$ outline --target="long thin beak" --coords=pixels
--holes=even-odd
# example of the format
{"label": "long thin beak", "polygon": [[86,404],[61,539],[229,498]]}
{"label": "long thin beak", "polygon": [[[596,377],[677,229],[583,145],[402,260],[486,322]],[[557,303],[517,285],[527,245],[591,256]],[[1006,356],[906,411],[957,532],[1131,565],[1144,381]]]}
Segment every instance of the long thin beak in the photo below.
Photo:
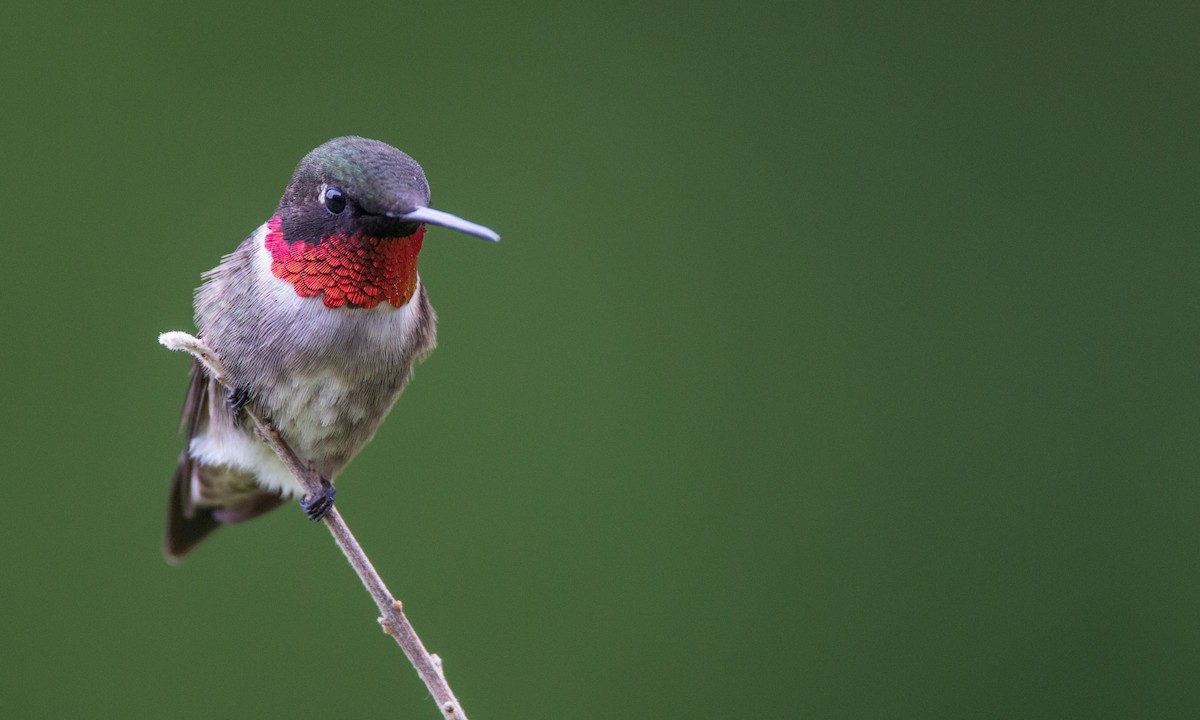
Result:
{"label": "long thin beak", "polygon": [[432,224],[456,230],[460,232],[498,243],[500,237],[496,232],[484,226],[471,222],[449,213],[429,208],[421,207],[407,213],[387,214],[390,216],[418,222]]}

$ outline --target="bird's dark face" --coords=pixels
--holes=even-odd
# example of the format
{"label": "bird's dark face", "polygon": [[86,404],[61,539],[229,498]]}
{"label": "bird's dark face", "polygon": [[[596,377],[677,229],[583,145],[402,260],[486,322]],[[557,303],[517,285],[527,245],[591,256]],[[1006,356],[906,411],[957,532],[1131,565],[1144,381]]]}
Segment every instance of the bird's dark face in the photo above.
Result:
{"label": "bird's dark face", "polygon": [[325,143],[308,154],[298,166],[280,202],[276,215],[280,217],[282,234],[289,244],[299,241],[315,244],[329,237],[361,235],[383,238],[407,237],[417,231],[422,222],[401,217],[420,208],[429,208],[430,190],[423,171],[419,164],[405,153],[383,142],[357,137],[340,137]]}
{"label": "bird's dark face", "polygon": [[267,223],[263,245],[270,255],[273,276],[292,285],[300,297],[321,297],[329,308],[352,307],[371,309],[385,301],[398,308],[408,303],[417,289],[417,259],[423,244],[426,222],[494,241],[500,237],[490,229],[429,207],[430,192],[423,170],[411,157],[385,143],[358,137],[341,137],[328,142],[309,153],[298,166],[273,217]]}

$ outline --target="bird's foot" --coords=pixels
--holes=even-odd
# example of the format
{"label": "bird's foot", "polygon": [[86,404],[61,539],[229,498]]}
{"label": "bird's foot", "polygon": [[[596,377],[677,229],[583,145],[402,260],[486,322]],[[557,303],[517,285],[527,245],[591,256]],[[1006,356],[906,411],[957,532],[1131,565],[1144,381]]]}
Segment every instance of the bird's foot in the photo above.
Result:
{"label": "bird's foot", "polygon": [[251,393],[249,389],[243,386],[239,386],[230,389],[227,395],[226,401],[230,409],[235,413],[241,410],[251,399]]}
{"label": "bird's foot", "polygon": [[300,506],[310,520],[319,521],[325,517],[333,506],[336,494],[336,488],[327,480],[321,479],[322,490],[314,496],[307,496],[300,501]]}

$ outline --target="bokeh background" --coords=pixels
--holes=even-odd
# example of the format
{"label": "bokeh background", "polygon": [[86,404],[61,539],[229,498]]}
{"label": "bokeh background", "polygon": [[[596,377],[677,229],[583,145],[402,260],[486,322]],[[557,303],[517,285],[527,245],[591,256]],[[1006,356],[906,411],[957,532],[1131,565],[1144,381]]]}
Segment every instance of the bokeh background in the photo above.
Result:
{"label": "bokeh background", "polygon": [[395,143],[425,164],[436,205],[500,230],[498,247],[433,229],[420,268],[441,317],[440,344],[377,437],[341,478],[340,507],[475,718],[982,717],[1196,717],[1200,710],[1200,521],[1197,324],[1200,14],[1195,3],[439,3],[250,3],[219,0],[196,5],[137,2],[0,6],[3,490],[0,494],[0,717],[439,717],[399,649],[374,626],[374,608],[326,533],[291,508],[216,535],[178,568],[161,561],[160,534],[188,360],[155,344],[159,331],[191,328],[190,295],[200,276],[269,215],[300,156],[333,135],[360,134]]}

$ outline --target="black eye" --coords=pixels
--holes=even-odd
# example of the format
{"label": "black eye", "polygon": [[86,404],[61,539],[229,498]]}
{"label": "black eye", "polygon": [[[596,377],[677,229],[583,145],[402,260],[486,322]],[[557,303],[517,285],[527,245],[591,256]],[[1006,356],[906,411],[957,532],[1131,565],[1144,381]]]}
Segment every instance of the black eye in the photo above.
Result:
{"label": "black eye", "polygon": [[327,187],[322,197],[322,201],[328,211],[334,214],[340,214],[345,210],[346,204],[346,199],[342,192],[336,187]]}

